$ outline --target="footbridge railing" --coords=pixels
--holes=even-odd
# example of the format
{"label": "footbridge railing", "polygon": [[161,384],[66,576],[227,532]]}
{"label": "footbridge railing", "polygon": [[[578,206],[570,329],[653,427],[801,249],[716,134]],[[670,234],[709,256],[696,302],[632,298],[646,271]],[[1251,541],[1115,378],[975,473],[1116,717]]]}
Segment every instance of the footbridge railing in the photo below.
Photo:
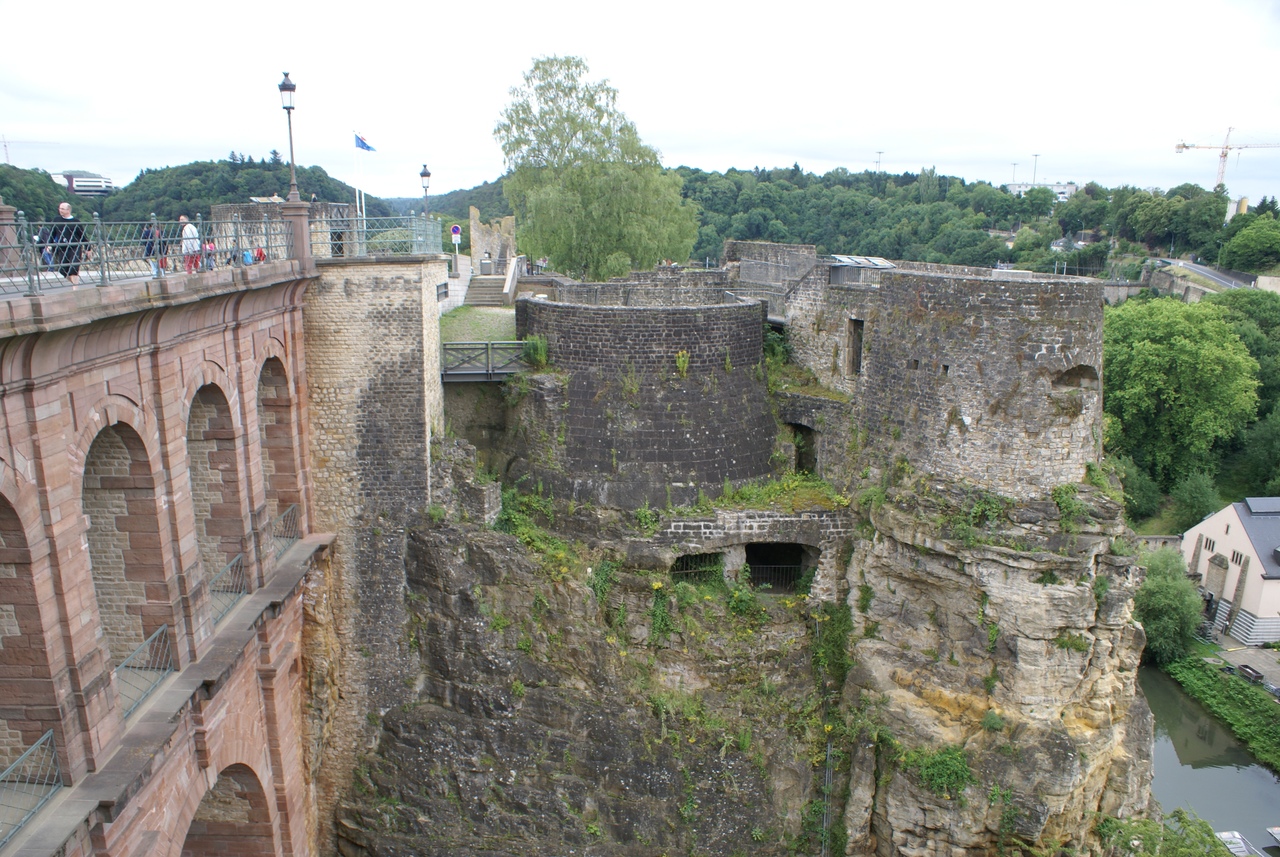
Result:
{"label": "footbridge railing", "polygon": [[4,846],[45,804],[62,785],[60,768],[53,731],[49,730],[5,770],[0,775],[0,847]]}
{"label": "footbridge railing", "polygon": [[442,344],[441,365],[442,380],[446,382],[489,381],[500,380],[525,368],[523,356],[525,345],[524,341],[496,341],[492,342],[455,342]]}

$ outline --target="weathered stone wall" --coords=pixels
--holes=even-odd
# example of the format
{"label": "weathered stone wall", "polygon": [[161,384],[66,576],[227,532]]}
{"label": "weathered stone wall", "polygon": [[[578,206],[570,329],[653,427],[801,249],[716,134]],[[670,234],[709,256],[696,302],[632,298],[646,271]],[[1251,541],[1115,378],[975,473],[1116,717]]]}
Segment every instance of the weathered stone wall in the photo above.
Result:
{"label": "weathered stone wall", "polygon": [[470,256],[473,270],[481,271],[481,262],[487,255],[496,263],[502,259],[510,260],[515,258],[517,254],[515,238],[515,217],[509,216],[485,224],[480,221],[479,209],[471,205],[469,226],[470,230]]}
{"label": "weathered stone wall", "polygon": [[[516,303],[519,334],[544,336],[548,345],[556,380],[529,385],[518,416],[509,422],[519,427],[522,450],[513,453],[512,467],[519,473],[533,474],[561,495],[622,508],[694,501],[700,489],[718,495],[726,481],[737,484],[768,473],[776,428],[768,408],[762,367],[764,309],[758,304],[632,308],[589,306],[523,299]],[[676,361],[680,351],[688,355],[683,375]]]}
{"label": "weathered stone wall", "polygon": [[907,456],[916,467],[957,478],[966,478],[995,491],[1021,498],[1044,493],[1057,484],[1081,480],[1085,464],[1101,456],[1101,285],[1047,278],[1035,281],[959,278],[880,270],[877,283],[829,285],[826,266],[819,266],[793,291],[788,303],[790,337],[797,360],[812,369],[823,383],[850,395],[862,429],[880,449]]}
{"label": "weathered stone wall", "polygon": [[613,283],[660,285],[670,288],[674,287],[701,288],[726,285],[729,281],[727,270],[722,268],[703,269],[674,266],[662,266],[650,271],[633,271],[625,277],[613,278],[608,282]]}
{"label": "weathered stone wall", "polygon": [[816,261],[816,249],[814,245],[786,244],[730,240],[725,242],[724,251],[724,259],[726,263],[750,260],[779,264],[785,264],[799,260]]}
{"label": "weathered stone wall", "polygon": [[695,306],[712,306],[731,302],[724,288],[691,286],[685,287],[676,287],[670,284],[623,282],[612,282],[603,284],[557,284],[551,297],[556,302],[597,306],[664,307]]}
{"label": "weathered stone wall", "polygon": [[307,641],[312,703],[310,729],[326,743],[325,765],[315,774],[322,804],[330,805],[347,785],[367,713],[397,705],[405,691],[404,677],[418,673],[416,654],[404,645],[404,535],[406,524],[429,507],[429,435],[443,428],[436,284],[447,277],[445,256],[395,260],[323,260],[318,263],[319,279],[308,288],[305,317],[317,529],[338,535],[324,588],[311,602],[316,631]]}

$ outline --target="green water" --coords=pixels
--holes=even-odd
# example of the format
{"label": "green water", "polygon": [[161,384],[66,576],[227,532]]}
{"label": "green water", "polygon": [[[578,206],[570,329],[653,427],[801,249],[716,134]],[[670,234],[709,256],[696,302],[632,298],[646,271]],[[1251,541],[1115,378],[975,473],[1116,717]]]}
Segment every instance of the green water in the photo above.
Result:
{"label": "green water", "polygon": [[1179,685],[1162,672],[1146,666],[1140,670],[1139,682],[1155,716],[1154,775],[1151,792],[1167,812],[1180,806],[1193,811],[1217,830],[1237,830],[1257,848],[1274,857],[1280,857],[1280,846],[1265,832],[1267,827],[1280,826],[1280,778],[1256,762],[1240,742],[1233,737],[1229,728],[1183,692]]}

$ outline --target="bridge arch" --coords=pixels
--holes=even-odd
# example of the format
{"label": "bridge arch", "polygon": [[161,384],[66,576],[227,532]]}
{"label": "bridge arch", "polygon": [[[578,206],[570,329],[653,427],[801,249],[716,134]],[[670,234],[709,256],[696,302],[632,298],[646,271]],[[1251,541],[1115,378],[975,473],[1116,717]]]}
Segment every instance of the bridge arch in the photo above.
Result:
{"label": "bridge arch", "polygon": [[198,388],[189,400],[186,435],[187,459],[194,528],[200,570],[199,579],[207,585],[245,549],[249,532],[249,524],[240,489],[243,482],[238,440],[241,433],[236,413],[223,389],[212,382]]}
{"label": "bridge arch", "polygon": [[205,792],[193,814],[180,848],[172,857],[255,857],[259,855],[275,855],[281,852],[268,797],[257,774],[247,765],[237,763],[224,768],[213,785]]}
{"label": "bridge arch", "polygon": [[298,454],[294,441],[297,436],[295,398],[285,363],[279,357],[271,356],[264,361],[258,377],[257,390],[257,401],[260,453],[268,520],[272,520],[291,505],[301,503]]}
{"label": "bridge arch", "polygon": [[62,725],[57,713],[50,640],[46,637],[31,548],[32,540],[29,529],[8,497],[0,493],[0,676],[0,767],[7,767],[49,729],[55,729],[55,744],[63,747]]}
{"label": "bridge arch", "polygon": [[81,503],[87,522],[87,537],[90,572],[99,616],[112,666],[117,666],[163,625],[175,625],[161,543],[162,507],[156,467],[140,434],[127,423],[115,422],[99,431],[86,453],[83,469]]}

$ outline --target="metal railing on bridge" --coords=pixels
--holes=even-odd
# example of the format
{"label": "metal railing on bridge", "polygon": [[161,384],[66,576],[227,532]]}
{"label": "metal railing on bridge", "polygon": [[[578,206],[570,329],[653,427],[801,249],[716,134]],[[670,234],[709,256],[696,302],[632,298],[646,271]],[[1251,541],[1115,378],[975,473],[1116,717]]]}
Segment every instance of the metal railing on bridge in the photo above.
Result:
{"label": "metal railing on bridge", "polygon": [[115,673],[118,692],[125,707],[123,718],[128,718],[138,707],[175,668],[173,654],[168,634],[168,625],[163,625],[148,637],[146,641],[116,667]]}
{"label": "metal railing on bridge", "polygon": [[52,729],[49,730],[5,770],[0,775],[0,847],[4,846],[22,826],[36,814],[62,785],[60,767]]}
{"label": "metal railing on bridge", "polygon": [[311,247],[313,258],[413,255],[442,253],[442,221],[419,214],[388,217],[339,217],[313,218],[310,222]]}
{"label": "metal railing on bridge", "polygon": [[268,528],[267,537],[273,557],[277,559],[281,556],[295,543],[301,539],[300,524],[300,510],[298,504],[292,504],[271,521]]}
{"label": "metal railing on bridge", "polygon": [[505,341],[483,342],[446,342],[442,345],[441,366],[442,380],[448,382],[499,380],[524,368],[523,354],[525,346],[524,341]]}
{"label": "metal railing on bridge", "polygon": [[204,220],[198,216],[188,224],[177,221],[108,222],[95,215],[91,221],[29,221],[18,211],[12,228],[0,229],[0,294],[35,293],[71,285],[73,275],[83,284],[103,286],[115,281],[200,272],[291,258],[293,254],[292,230],[283,219],[231,220]]}
{"label": "metal railing on bridge", "polygon": [[240,553],[224,566],[210,581],[208,585],[213,612],[215,625],[248,593],[247,581],[244,571],[244,554]]}

